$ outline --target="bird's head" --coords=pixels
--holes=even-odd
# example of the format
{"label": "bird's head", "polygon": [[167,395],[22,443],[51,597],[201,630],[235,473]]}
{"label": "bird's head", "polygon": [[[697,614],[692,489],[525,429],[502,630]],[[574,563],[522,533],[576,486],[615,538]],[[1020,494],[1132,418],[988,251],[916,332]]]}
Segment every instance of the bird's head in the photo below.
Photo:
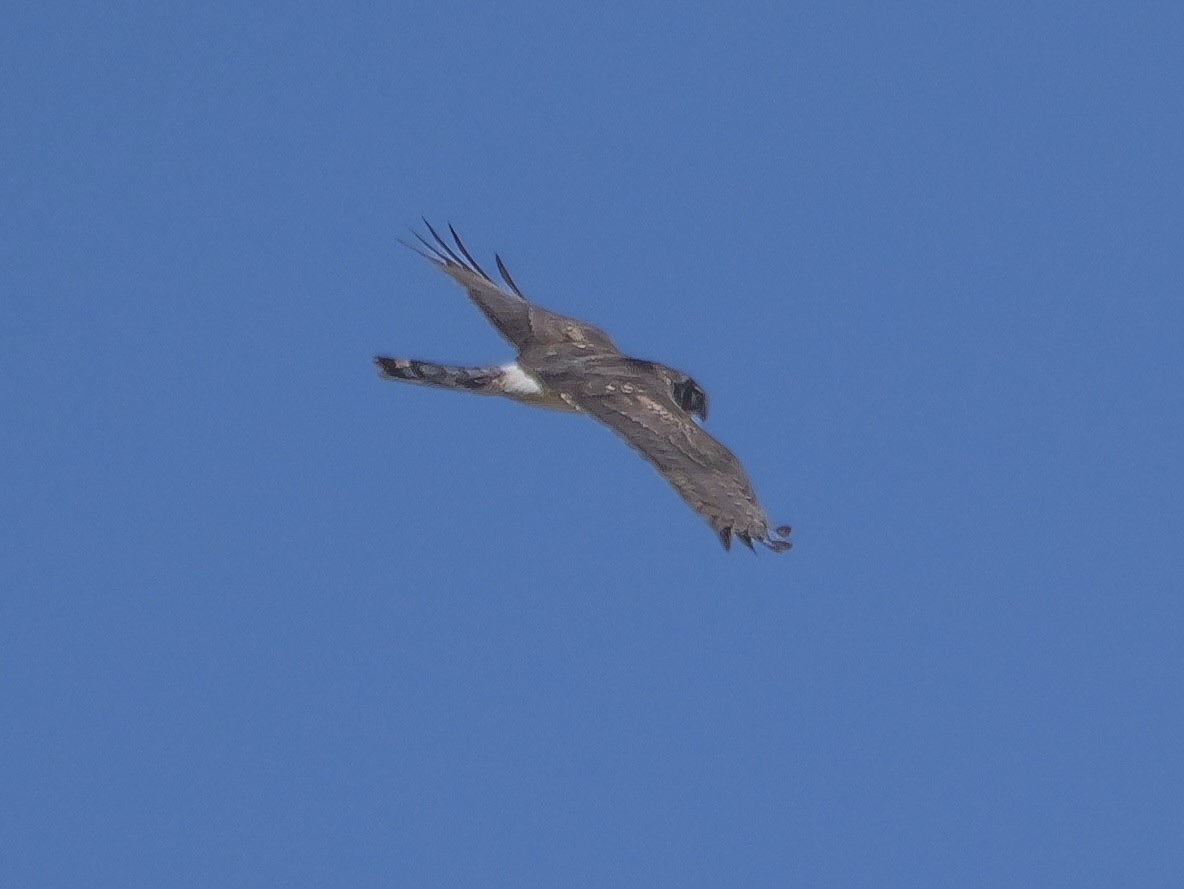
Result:
{"label": "bird's head", "polygon": [[688,413],[705,421],[707,417],[707,395],[701,386],[689,376],[683,374],[673,381],[672,392],[674,399],[679,406]]}

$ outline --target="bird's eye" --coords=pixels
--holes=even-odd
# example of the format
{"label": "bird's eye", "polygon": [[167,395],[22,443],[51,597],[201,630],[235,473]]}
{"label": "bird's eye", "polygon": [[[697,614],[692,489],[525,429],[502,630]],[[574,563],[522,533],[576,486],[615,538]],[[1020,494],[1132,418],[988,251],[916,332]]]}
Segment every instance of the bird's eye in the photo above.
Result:
{"label": "bird's eye", "polygon": [[706,419],[707,400],[705,391],[691,379],[674,384],[672,393],[677,404],[685,411],[702,419]]}

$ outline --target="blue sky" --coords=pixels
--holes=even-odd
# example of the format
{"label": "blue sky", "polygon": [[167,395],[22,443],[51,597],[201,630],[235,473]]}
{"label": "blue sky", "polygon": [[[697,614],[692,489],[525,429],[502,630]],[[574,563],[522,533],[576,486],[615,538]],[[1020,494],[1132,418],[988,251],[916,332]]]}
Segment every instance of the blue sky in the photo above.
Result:
{"label": "blue sky", "polygon": [[[1,35],[0,448],[0,882],[20,887],[139,886],[1178,886],[1184,884],[1184,549],[1180,542],[1184,418],[1180,6],[1151,3],[606,4],[180,4],[56,5],[10,9]],[[773,519],[795,526],[790,554],[728,553],[643,460],[589,419],[378,381],[369,360],[376,352],[470,364],[507,360],[511,353],[455,285],[395,242],[420,215],[456,224],[480,260],[499,250],[531,297],[606,328],[626,351],[688,369],[711,394],[710,430],[740,455]]]}

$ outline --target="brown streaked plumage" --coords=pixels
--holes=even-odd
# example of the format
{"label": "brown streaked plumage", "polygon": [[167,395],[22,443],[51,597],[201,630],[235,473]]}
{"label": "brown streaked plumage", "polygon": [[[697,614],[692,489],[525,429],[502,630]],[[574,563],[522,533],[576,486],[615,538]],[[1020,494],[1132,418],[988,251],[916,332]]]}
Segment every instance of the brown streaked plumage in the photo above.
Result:
{"label": "brown streaked plumage", "polygon": [[511,278],[499,254],[494,260],[508,290],[498,285],[474,259],[450,225],[452,245],[424,220],[432,240],[413,231],[422,248],[403,242],[461,284],[477,307],[518,351],[517,362],[499,366],[457,367],[412,359],[376,357],[382,377],[483,394],[506,396],[529,404],[586,413],[608,426],[654,465],[694,510],[705,518],[729,550],[734,536],[751,549],[756,541],[777,552],[791,548],[788,525],[772,527],[738,459],[699,425],[695,418],[707,419],[707,394],[689,375],[661,364],[623,355],[603,331],[585,322],[555,313],[529,302]]}

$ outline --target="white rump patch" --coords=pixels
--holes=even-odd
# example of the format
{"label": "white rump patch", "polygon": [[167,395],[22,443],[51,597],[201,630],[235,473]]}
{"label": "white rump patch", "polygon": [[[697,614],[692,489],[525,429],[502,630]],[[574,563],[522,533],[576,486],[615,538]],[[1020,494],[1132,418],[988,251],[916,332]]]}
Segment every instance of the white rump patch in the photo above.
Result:
{"label": "white rump patch", "polygon": [[543,394],[543,390],[539,383],[515,362],[501,366],[502,373],[500,380],[505,393],[512,396],[538,397]]}

